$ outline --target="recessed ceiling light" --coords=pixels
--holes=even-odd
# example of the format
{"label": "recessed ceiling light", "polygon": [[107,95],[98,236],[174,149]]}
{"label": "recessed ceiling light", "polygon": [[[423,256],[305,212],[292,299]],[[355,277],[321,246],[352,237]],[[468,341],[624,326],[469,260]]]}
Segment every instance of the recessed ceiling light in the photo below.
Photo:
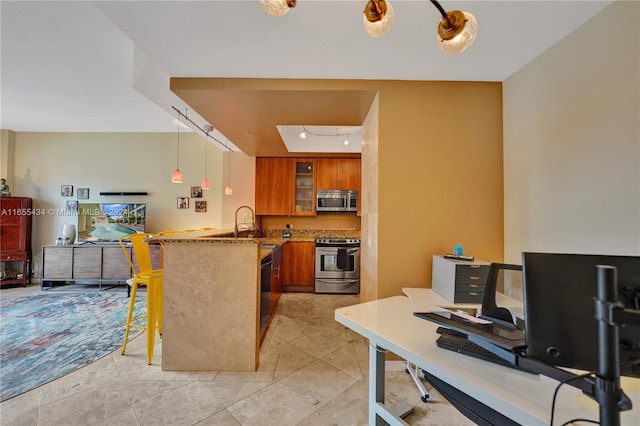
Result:
{"label": "recessed ceiling light", "polygon": [[252,136],[252,132],[250,131],[246,131],[245,135],[249,137]]}
{"label": "recessed ceiling light", "polygon": [[304,132],[302,132],[299,134],[299,138],[304,139],[306,139],[306,132],[302,131]]}

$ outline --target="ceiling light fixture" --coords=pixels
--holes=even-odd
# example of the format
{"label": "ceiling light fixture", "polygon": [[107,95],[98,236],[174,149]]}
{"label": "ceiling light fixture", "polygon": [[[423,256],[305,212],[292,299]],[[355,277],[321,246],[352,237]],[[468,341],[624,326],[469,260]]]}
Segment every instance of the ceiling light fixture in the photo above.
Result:
{"label": "ceiling light fixture", "polygon": [[475,40],[477,33],[477,20],[473,15],[467,12],[457,10],[450,12],[445,12],[441,5],[436,0],[430,0],[442,15],[438,28],[438,44],[441,50],[448,54],[458,54],[464,52]]}
{"label": "ceiling light fixture", "polygon": [[363,23],[365,29],[370,36],[375,37],[379,37],[385,35],[390,30],[394,20],[394,10],[390,3],[389,3],[384,0],[369,0],[366,5],[364,10]]}
{"label": "ceiling light fixture", "polygon": [[306,139],[307,134],[305,133],[307,132],[303,131],[299,134],[299,138],[302,139]]}
{"label": "ceiling light fixture", "polygon": [[201,182],[201,185],[200,185],[203,190],[208,190],[211,188],[210,183],[207,176],[208,176],[208,170],[207,166],[208,158],[208,138],[209,134],[213,129],[213,127],[209,125],[202,126],[206,132],[205,137],[205,171],[204,178]]}
{"label": "ceiling light fixture", "polygon": [[183,183],[184,181],[184,177],[179,167],[180,143],[180,113],[178,116],[177,124],[178,122],[177,141],[177,163],[176,168],[172,175],[171,180],[171,182],[176,183]]}
{"label": "ceiling light fixture", "polygon": [[[448,54],[458,54],[464,52],[475,40],[477,33],[477,21],[473,15],[467,12],[459,11],[446,12],[437,0],[430,0],[433,5],[438,9],[442,16],[437,28],[438,40],[438,44],[441,50]],[[363,24],[366,30],[371,36],[376,37],[382,36],[388,32],[393,24],[394,16],[394,12],[391,4],[384,0],[369,0],[364,10]]]}
{"label": "ceiling light fixture", "polygon": [[259,0],[260,3],[264,11],[268,13],[269,15],[279,17],[277,16],[282,16],[288,13],[290,9],[296,7],[296,0]]}

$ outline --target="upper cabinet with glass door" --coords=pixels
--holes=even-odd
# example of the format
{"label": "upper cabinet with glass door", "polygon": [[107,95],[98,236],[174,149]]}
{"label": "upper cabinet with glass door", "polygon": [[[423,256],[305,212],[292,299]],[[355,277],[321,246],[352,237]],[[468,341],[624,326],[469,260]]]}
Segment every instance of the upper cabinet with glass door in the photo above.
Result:
{"label": "upper cabinet with glass door", "polygon": [[310,159],[294,160],[295,180],[295,198],[294,211],[290,213],[293,215],[315,215],[315,195],[314,160]]}

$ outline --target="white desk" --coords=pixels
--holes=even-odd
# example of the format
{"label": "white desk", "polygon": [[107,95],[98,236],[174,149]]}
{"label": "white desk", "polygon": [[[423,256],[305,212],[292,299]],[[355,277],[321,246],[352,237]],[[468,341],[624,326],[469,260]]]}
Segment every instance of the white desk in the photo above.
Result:
{"label": "white desk", "polygon": [[[394,415],[384,404],[384,368],[385,358],[383,350],[388,350],[425,370],[475,399],[523,425],[540,425],[549,423],[552,398],[557,382],[542,376],[532,375],[439,348],[435,345],[437,324],[415,317],[412,312],[429,311],[438,305],[437,298],[431,300],[426,292],[420,299],[397,296],[338,309],[335,312],[335,320],[370,340],[369,373],[369,425],[382,424],[381,419],[391,424],[406,424],[402,419]],[[598,405],[578,390],[565,384],[559,391],[555,409],[554,424],[558,425],[575,418],[585,418],[597,420],[599,416]],[[622,424],[638,426],[640,417],[640,380],[622,381],[624,392],[632,399],[634,409],[621,414]]]}

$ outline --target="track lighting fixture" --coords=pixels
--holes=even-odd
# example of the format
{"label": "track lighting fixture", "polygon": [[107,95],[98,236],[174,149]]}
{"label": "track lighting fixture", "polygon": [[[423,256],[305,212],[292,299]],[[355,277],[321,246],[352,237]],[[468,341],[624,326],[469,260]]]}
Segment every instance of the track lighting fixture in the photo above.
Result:
{"label": "track lighting fixture", "polygon": [[259,0],[262,7],[264,11],[273,16],[282,16],[289,12],[290,9],[296,7],[296,0]]}

